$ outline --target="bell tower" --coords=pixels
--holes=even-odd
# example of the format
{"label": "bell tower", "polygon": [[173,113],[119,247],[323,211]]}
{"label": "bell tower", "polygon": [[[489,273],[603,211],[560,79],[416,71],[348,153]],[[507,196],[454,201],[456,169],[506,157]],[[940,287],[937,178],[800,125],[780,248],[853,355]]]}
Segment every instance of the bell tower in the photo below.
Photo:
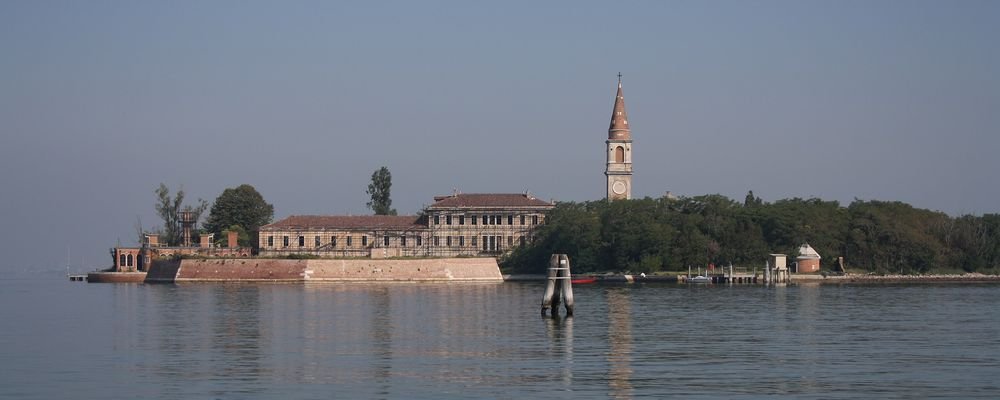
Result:
{"label": "bell tower", "polygon": [[625,199],[631,199],[632,187],[632,158],[631,154],[632,144],[630,129],[624,102],[621,79],[622,74],[618,73],[618,87],[606,144],[606,157],[607,161],[605,174],[607,179],[607,197],[609,201]]}

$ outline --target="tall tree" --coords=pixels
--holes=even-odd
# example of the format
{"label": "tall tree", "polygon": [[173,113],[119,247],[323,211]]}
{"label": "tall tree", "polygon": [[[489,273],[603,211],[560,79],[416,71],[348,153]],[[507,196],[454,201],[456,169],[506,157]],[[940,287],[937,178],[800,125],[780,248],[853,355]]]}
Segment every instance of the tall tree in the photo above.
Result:
{"label": "tall tree", "polygon": [[210,209],[210,213],[205,224],[205,228],[208,232],[215,233],[217,239],[222,240],[223,232],[228,230],[239,232],[239,245],[244,246],[251,246],[256,242],[252,236],[260,227],[271,222],[273,217],[274,211],[273,205],[266,202],[260,193],[252,185],[244,184],[234,188],[227,188],[217,198]]}
{"label": "tall tree", "polygon": [[383,166],[372,173],[371,181],[366,192],[371,197],[371,201],[365,204],[377,215],[396,215],[396,210],[391,208],[391,200],[390,196],[391,184],[391,174],[387,167]]}
{"label": "tall tree", "polygon": [[204,199],[199,199],[196,206],[187,205],[183,207],[183,202],[185,195],[182,186],[172,198],[169,189],[165,184],[161,183],[159,187],[154,191],[157,197],[155,208],[158,214],[164,222],[163,231],[163,241],[169,246],[176,246],[181,244],[182,240],[182,229],[180,221],[180,211],[192,211],[196,225],[201,215],[208,207],[208,203]]}

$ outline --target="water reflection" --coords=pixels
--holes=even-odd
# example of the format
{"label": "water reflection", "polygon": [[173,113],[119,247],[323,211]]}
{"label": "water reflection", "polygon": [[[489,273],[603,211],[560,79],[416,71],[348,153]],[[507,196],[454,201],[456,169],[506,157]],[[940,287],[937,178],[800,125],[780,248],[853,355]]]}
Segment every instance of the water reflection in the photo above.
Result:
{"label": "water reflection", "polygon": [[610,366],[608,383],[610,390],[610,395],[615,398],[631,398],[633,394],[633,389],[631,381],[633,371],[631,365],[632,355],[631,308],[630,299],[625,289],[607,290],[606,295],[608,306],[608,329],[609,351],[607,356]]}
{"label": "water reflection", "polygon": [[241,382],[240,392],[244,393],[256,391],[252,383],[258,381],[260,376],[265,375],[261,367],[261,352],[260,287],[256,285],[244,285],[218,285],[212,287],[213,314],[211,320],[211,351],[213,358],[228,360],[221,368],[213,369],[209,376],[216,380],[235,380]]}
{"label": "water reflection", "polygon": [[551,344],[549,356],[561,358],[562,361],[558,376],[559,380],[567,387],[571,387],[573,379],[573,316],[562,317],[557,315],[542,317],[546,324],[546,331]]}
{"label": "water reflection", "polygon": [[370,311],[371,317],[370,321],[372,342],[372,353],[373,357],[371,369],[371,377],[378,387],[378,395],[385,396],[389,394],[393,354],[392,349],[393,343],[392,320],[392,305],[389,286],[380,286],[368,291],[371,301],[372,307]]}

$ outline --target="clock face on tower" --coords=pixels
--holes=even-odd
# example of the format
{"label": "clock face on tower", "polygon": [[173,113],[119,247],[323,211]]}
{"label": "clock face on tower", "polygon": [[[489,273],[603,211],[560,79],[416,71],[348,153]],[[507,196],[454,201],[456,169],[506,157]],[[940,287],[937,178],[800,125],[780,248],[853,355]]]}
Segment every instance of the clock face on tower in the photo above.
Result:
{"label": "clock face on tower", "polygon": [[612,186],[612,191],[616,194],[621,195],[625,193],[627,188],[625,183],[621,181],[615,181]]}

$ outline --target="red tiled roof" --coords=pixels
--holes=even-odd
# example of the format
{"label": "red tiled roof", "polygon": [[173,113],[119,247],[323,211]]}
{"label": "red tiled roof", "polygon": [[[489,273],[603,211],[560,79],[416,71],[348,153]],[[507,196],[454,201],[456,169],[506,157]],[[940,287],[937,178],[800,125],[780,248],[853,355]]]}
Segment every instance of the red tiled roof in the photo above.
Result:
{"label": "red tiled roof", "polygon": [[271,224],[263,226],[260,230],[293,229],[386,229],[401,230],[425,228],[427,227],[418,223],[419,216],[384,216],[380,215],[358,216],[329,216],[307,215],[297,216],[293,215]]}
{"label": "red tiled roof", "polygon": [[436,202],[427,208],[430,209],[455,208],[468,207],[494,207],[498,208],[511,207],[528,207],[549,208],[553,207],[553,204],[533,197],[529,194],[495,194],[459,194],[448,196],[441,196],[435,197]]}

